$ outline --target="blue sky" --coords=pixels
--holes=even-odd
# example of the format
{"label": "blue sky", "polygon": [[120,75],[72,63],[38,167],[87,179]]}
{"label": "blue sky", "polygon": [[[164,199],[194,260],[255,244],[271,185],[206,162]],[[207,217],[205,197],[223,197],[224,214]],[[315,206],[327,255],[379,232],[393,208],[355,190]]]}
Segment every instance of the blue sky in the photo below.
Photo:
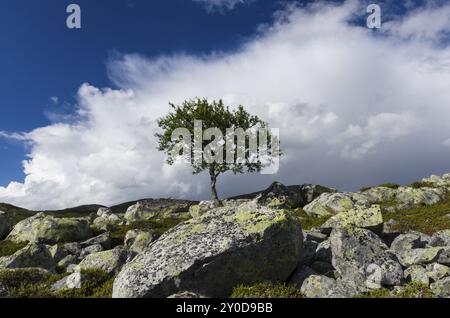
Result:
{"label": "blue sky", "polygon": [[[349,190],[385,182],[406,183],[429,175],[450,172],[450,126],[445,119],[450,116],[450,32],[450,2],[441,0],[378,1],[382,8],[383,26],[381,30],[368,30],[365,26],[367,0],[324,1],[314,5],[312,1],[256,0],[72,0],[1,0],[0,5],[0,136],[0,200],[31,208],[58,208],[90,203],[111,204],[147,197],[183,197],[205,199],[209,196],[206,176],[193,177],[187,167],[165,167],[163,156],[155,151],[155,120],[167,112],[167,104],[198,96],[223,99],[231,105],[243,104],[281,130],[285,154],[279,173],[271,176],[253,175],[238,176],[226,175],[219,182],[219,195],[226,196],[259,190],[276,180],[289,184],[319,183]],[[65,25],[67,5],[74,2],[82,7],[82,30],[68,30]]]}
{"label": "blue sky", "polygon": [[[40,1],[28,0],[1,0],[0,5],[0,46],[2,75],[0,79],[0,130],[10,132],[31,130],[49,123],[48,112],[64,113],[73,111],[74,96],[81,83],[88,82],[99,87],[114,86],[108,78],[104,62],[118,54],[139,53],[150,57],[178,52],[195,53],[204,53],[234,49],[244,40],[254,34],[258,25],[272,21],[272,13],[281,7],[277,1],[258,1],[250,5],[241,5],[239,10],[208,12],[199,4],[189,0],[79,0],[75,2],[82,7],[82,30],[70,30],[66,28],[66,6],[75,1],[51,0]],[[23,180],[22,161],[26,152],[20,144],[0,139],[0,185],[7,185],[11,180]],[[58,97],[59,102],[55,106],[50,97]]]}

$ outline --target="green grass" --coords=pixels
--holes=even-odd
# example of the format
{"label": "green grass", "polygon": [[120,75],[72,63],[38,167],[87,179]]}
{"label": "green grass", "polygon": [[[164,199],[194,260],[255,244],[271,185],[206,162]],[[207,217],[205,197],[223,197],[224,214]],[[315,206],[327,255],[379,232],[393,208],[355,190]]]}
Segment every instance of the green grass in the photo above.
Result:
{"label": "green grass", "polygon": [[11,216],[15,223],[17,223],[36,214],[36,212],[25,209],[8,204],[4,203],[0,203],[0,211],[6,212],[7,214]]}
{"label": "green grass", "polygon": [[242,285],[235,288],[234,289],[230,297],[231,298],[303,298],[304,296],[299,289],[279,283],[274,284],[272,283],[261,283],[251,286],[244,286]]}
{"label": "green grass", "polygon": [[426,187],[430,187],[433,188],[434,186],[433,184],[429,182],[418,181],[413,183],[410,186],[411,188],[418,189]]}
{"label": "green grass", "polygon": [[7,256],[9,256],[13,254],[19,250],[23,248],[28,244],[26,243],[15,243],[11,241],[6,240],[4,241],[0,241],[0,257]]}
{"label": "green grass", "polygon": [[393,296],[389,290],[387,289],[376,289],[364,294],[356,296],[355,298],[393,298]]}
{"label": "green grass", "polygon": [[322,225],[329,219],[333,216],[332,215],[317,217],[307,215],[305,211],[303,209],[299,208],[295,210],[295,211],[301,222],[302,230],[311,230],[312,228],[316,228],[321,226]]}
{"label": "green grass", "polygon": [[[427,234],[432,234],[441,230],[450,229],[450,218],[446,216],[450,213],[450,199],[446,202],[433,205],[412,209],[389,212],[383,209],[383,217],[385,221],[392,219],[399,223],[393,226],[393,230],[396,230],[400,232],[406,232],[412,230],[421,232]],[[384,204],[383,207],[387,207]]]}
{"label": "green grass", "polygon": [[172,228],[185,221],[187,219],[171,218],[161,220],[157,220],[139,221],[128,225],[118,226],[116,230],[111,233],[113,247],[120,245],[123,245],[126,233],[131,230],[141,230],[152,231],[156,236],[160,236]]}
{"label": "green grass", "polygon": [[0,271],[0,282],[8,287],[11,298],[111,298],[114,277],[110,277],[107,273],[100,270],[86,270],[81,273],[86,276],[86,280],[82,285],[82,289],[62,290],[55,294],[51,292],[51,286],[61,279],[69,275],[68,273],[60,274],[53,274],[43,271],[35,269],[23,269],[14,271],[8,270]]}
{"label": "green grass", "polygon": [[410,283],[400,288],[399,292],[395,293],[387,289],[377,289],[361,295],[359,295],[355,298],[416,298],[433,298],[437,297],[433,294],[428,286],[418,283]]}

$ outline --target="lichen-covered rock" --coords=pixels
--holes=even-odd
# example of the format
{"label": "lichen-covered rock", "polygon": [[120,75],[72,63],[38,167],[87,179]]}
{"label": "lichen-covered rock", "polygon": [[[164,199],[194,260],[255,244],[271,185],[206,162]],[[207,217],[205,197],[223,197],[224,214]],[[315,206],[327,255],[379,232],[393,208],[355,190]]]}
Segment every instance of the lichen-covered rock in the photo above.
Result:
{"label": "lichen-covered rock", "polygon": [[450,296],[450,277],[447,277],[434,283],[430,285],[431,290],[437,297],[442,298],[449,298]]}
{"label": "lichen-covered rock", "polygon": [[437,260],[438,263],[441,264],[445,265],[450,266],[450,247],[448,246],[441,248],[441,251]]}
{"label": "lichen-covered rock", "polygon": [[49,250],[46,245],[42,244],[33,243],[29,243],[27,246],[21,249],[12,255],[0,258],[0,269],[11,269],[34,268],[40,268],[45,269],[51,271],[55,271],[55,264],[52,256]]}
{"label": "lichen-covered rock", "polygon": [[124,248],[120,246],[111,250],[94,253],[87,256],[77,265],[76,271],[79,272],[83,270],[96,269],[101,270],[111,275],[112,275],[120,271],[120,270],[127,260],[129,256],[128,252]]}
{"label": "lichen-covered rock", "polygon": [[96,218],[93,223],[93,226],[97,229],[105,231],[114,231],[117,227],[118,226],[122,224],[123,220],[116,214],[104,214],[101,216]]}
{"label": "lichen-covered rock", "polygon": [[317,249],[316,247],[315,255],[314,259],[317,260],[329,263],[333,262],[332,261],[332,254],[331,243],[329,239],[318,244]]}
{"label": "lichen-covered rock", "polygon": [[97,253],[104,251],[104,249],[102,245],[98,244],[94,244],[82,249],[79,256],[79,259],[82,260],[87,257],[87,256],[92,254]]}
{"label": "lichen-covered rock", "polygon": [[396,199],[395,200],[397,204],[397,209],[403,209],[419,207],[425,205],[429,206],[443,201],[447,199],[447,194],[445,190],[441,188],[435,188],[425,187],[416,189],[411,187],[400,187],[397,191]]}
{"label": "lichen-covered rock", "polygon": [[396,237],[392,243],[390,248],[397,254],[407,250],[418,248],[424,248],[428,246],[430,241],[431,241],[431,237],[425,234],[417,232],[410,232],[408,233],[402,234]]}
{"label": "lichen-covered rock", "polygon": [[326,276],[315,275],[311,275],[305,279],[303,283],[301,288],[301,292],[308,298],[344,298],[353,296],[359,294],[356,290],[351,287],[346,285],[341,281],[337,281],[333,279]]}
{"label": "lichen-covered rock", "polygon": [[67,254],[78,256],[80,255],[82,248],[81,243],[75,242],[70,242],[72,243],[67,243],[63,245],[63,249],[65,250]]}
{"label": "lichen-covered rock", "polygon": [[0,211],[0,240],[7,236],[9,234],[13,227],[14,223],[13,219],[9,216],[6,212]]}
{"label": "lichen-covered rock", "polygon": [[110,208],[106,207],[103,207],[98,209],[97,214],[98,217],[102,217],[107,216],[113,214],[112,210]]}
{"label": "lichen-covered rock", "polygon": [[55,262],[56,263],[57,263],[66,257],[68,253],[67,252],[61,245],[57,244],[56,244],[48,248]]}
{"label": "lichen-covered rock", "polygon": [[156,235],[150,231],[138,230],[131,230],[129,231],[128,231],[125,237],[124,243],[125,247],[132,251],[136,253],[141,253],[153,242],[157,239]]}
{"label": "lichen-covered rock", "polygon": [[448,229],[449,230],[445,230],[434,233],[432,236],[430,243],[431,246],[439,247],[450,246],[450,230]]}
{"label": "lichen-covered rock", "polygon": [[191,219],[170,230],[124,267],[115,280],[113,297],[165,297],[183,290],[187,290],[213,297],[227,297],[235,286],[242,284],[251,284],[268,281],[286,281],[298,265],[302,241],[302,234],[298,219],[293,212],[284,210],[275,210],[265,207],[259,207],[254,201],[236,207],[223,207],[214,209],[200,217]]}
{"label": "lichen-covered rock", "polygon": [[156,199],[154,200],[148,200],[140,201],[134,205],[130,206],[127,210],[125,215],[125,219],[127,223],[131,223],[136,221],[151,220],[158,220],[168,218],[190,218],[189,211],[190,206],[197,204],[199,202],[181,200],[167,199]]}
{"label": "lichen-covered rock", "polygon": [[400,284],[403,277],[403,271],[401,265],[397,262],[396,258],[388,249],[384,242],[375,234],[369,230],[356,228],[344,228],[340,229],[334,229],[330,237],[332,253],[332,264],[343,279],[351,283],[356,288],[373,288],[376,286],[394,286]]}
{"label": "lichen-covered rock", "polygon": [[14,242],[26,242],[31,241],[49,244],[53,244],[67,242],[83,241],[91,237],[92,233],[88,220],[81,218],[58,218],[39,213],[16,224],[11,232],[8,236],[7,239]]}
{"label": "lichen-covered rock", "polygon": [[328,239],[328,235],[316,230],[311,230],[313,231],[303,231],[303,236],[305,241],[313,241],[319,243],[320,243]]}
{"label": "lichen-covered rock", "polygon": [[381,210],[379,205],[374,205],[369,208],[362,206],[356,206],[348,211],[342,212],[332,217],[324,223],[321,227],[321,229],[326,231],[331,232],[332,229],[337,228],[355,227],[369,229],[376,233],[381,234],[383,227],[383,219]]}
{"label": "lichen-covered rock", "polygon": [[420,284],[428,286],[430,282],[429,276],[427,271],[424,267],[417,265],[413,265],[405,270],[404,272],[404,276],[407,282],[419,283]]}
{"label": "lichen-covered rock", "polygon": [[358,202],[367,202],[370,204],[378,204],[388,202],[395,200],[397,193],[397,189],[387,188],[389,187],[378,186],[380,187],[373,187],[365,191],[356,193],[353,194],[353,199]]}
{"label": "lichen-covered rock", "polygon": [[450,267],[441,264],[435,263],[426,266],[427,274],[430,279],[435,282],[445,277],[450,276]]}
{"label": "lichen-covered rock", "polygon": [[303,208],[306,213],[310,216],[321,216],[337,214],[341,212],[344,212],[355,208],[355,204],[350,195],[345,193],[324,193]]}
{"label": "lichen-covered rock", "polygon": [[103,233],[98,236],[92,238],[81,243],[82,248],[83,247],[87,247],[92,245],[96,245],[98,244],[102,246],[102,248],[106,250],[111,248],[111,240],[112,240],[110,232],[107,232]]}
{"label": "lichen-covered rock", "polygon": [[269,188],[262,192],[256,199],[259,204],[273,208],[289,208],[294,209],[302,206],[303,200],[301,192],[294,189],[288,187],[278,182],[273,182],[269,187]]}
{"label": "lichen-covered rock", "polygon": [[214,202],[212,201],[203,201],[196,205],[191,205],[189,208],[189,213],[191,217],[198,217],[202,215],[210,210],[215,208]]}
{"label": "lichen-covered rock", "polygon": [[438,247],[432,247],[428,248],[419,248],[407,250],[396,252],[397,257],[399,261],[404,267],[408,267],[414,265],[424,265],[432,263],[438,261],[440,253],[442,252],[442,248]]}
{"label": "lichen-covered rock", "polygon": [[76,264],[78,260],[77,256],[73,255],[67,255],[67,256],[58,262],[57,266],[63,268],[67,268],[69,265]]}
{"label": "lichen-covered rock", "polygon": [[52,285],[51,290],[54,293],[62,290],[73,289],[78,289],[82,288],[82,285],[85,280],[84,274],[76,272],[72,274],[63,278]]}

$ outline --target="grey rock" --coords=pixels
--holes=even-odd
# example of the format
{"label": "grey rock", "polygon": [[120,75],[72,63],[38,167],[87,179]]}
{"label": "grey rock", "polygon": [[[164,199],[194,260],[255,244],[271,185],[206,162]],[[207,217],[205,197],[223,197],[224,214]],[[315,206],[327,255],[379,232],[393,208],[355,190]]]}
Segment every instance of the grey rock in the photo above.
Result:
{"label": "grey rock", "polygon": [[14,242],[29,242],[27,241],[51,244],[80,241],[90,238],[92,234],[89,223],[86,219],[80,218],[58,218],[46,215],[43,213],[39,213],[16,224],[11,232],[8,236],[7,239]]}
{"label": "grey rock", "polygon": [[337,281],[331,278],[324,276],[315,275],[311,275],[304,281],[301,288],[301,292],[308,298],[344,298],[351,297],[358,294],[356,290],[341,281]]}
{"label": "grey rock", "polygon": [[448,246],[441,248],[441,251],[437,260],[438,263],[445,265],[450,266],[450,247],[446,247]]}
{"label": "grey rock", "polygon": [[414,265],[424,265],[433,263],[439,260],[443,248],[437,247],[431,247],[429,248],[419,248],[407,250],[400,251],[396,251],[396,254],[399,261],[404,267],[408,267]]}
{"label": "grey rock", "polygon": [[92,238],[81,243],[81,246],[84,247],[88,247],[88,246],[100,244],[102,247],[102,248],[106,250],[111,248],[111,234],[110,232],[107,232],[103,233],[98,236]]}
{"label": "grey rock", "polygon": [[404,272],[404,276],[407,282],[419,283],[428,286],[430,282],[429,276],[427,271],[424,267],[417,265],[413,265],[405,270]]}
{"label": "grey rock", "polygon": [[67,254],[79,256],[81,252],[82,248],[81,244],[77,242],[73,242],[71,243],[67,243],[63,245],[63,249],[65,250]]}
{"label": "grey rock", "polygon": [[428,246],[431,240],[431,237],[422,233],[416,232],[411,232],[399,235],[392,243],[390,249],[397,253],[401,253],[403,251],[418,248],[424,248]]}
{"label": "grey rock", "polygon": [[61,246],[57,244],[56,244],[48,248],[53,258],[55,263],[57,263],[63,259],[68,255],[67,251]]}
{"label": "grey rock", "polygon": [[329,277],[334,278],[334,268],[330,263],[321,261],[316,261],[311,264],[311,268],[317,273],[320,275],[323,275]]}
{"label": "grey rock", "polygon": [[319,231],[303,231],[303,236],[305,241],[313,241],[319,243],[320,243],[328,239],[328,236],[325,234]]}
{"label": "grey rock", "polygon": [[87,247],[83,249],[82,250],[80,254],[79,259],[81,260],[88,256],[89,255],[96,253],[101,252],[104,250],[102,245],[98,244],[96,244]]}
{"label": "grey rock", "polygon": [[314,241],[304,241],[303,244],[302,251],[299,262],[300,265],[308,265],[312,263],[315,260],[316,256],[316,251],[318,247],[318,243]]}
{"label": "grey rock", "polygon": [[103,208],[99,208],[97,212],[97,216],[100,217],[108,216],[114,213],[112,211],[110,208],[106,207],[101,207]]}
{"label": "grey rock", "polygon": [[78,260],[77,256],[73,255],[68,255],[57,263],[58,267],[67,268],[69,265],[76,264]]}
{"label": "grey rock", "polygon": [[111,275],[118,273],[121,269],[128,259],[129,255],[127,251],[123,247],[119,246],[111,250],[94,253],[87,256],[77,265],[76,269],[77,273],[83,270],[94,269],[102,270],[107,273]]}
{"label": "grey rock", "polygon": [[168,231],[143,253],[136,256],[134,260],[126,264],[114,282],[113,297],[127,298],[152,297],[165,297],[184,290],[192,290],[213,297],[227,297],[234,287],[240,284],[250,284],[268,281],[286,281],[296,268],[299,260],[302,241],[302,234],[298,219],[291,210],[276,210],[258,206],[254,201],[237,207],[223,207],[214,209],[201,216],[187,221]]}
{"label": "grey rock", "polygon": [[133,205],[128,208],[125,215],[125,219],[128,223],[132,223],[136,221],[151,220],[155,220],[169,218],[190,218],[189,211],[190,206],[197,204],[197,202],[191,201],[168,199],[157,199],[153,200],[148,200],[140,201]]}
{"label": "grey rock", "polygon": [[403,271],[395,256],[388,249],[384,242],[375,234],[369,230],[356,228],[350,229],[335,229],[331,234],[330,240],[332,251],[332,264],[342,278],[350,283],[359,288],[366,285],[367,281],[372,286],[376,285],[385,286],[394,286],[400,284],[403,277]]}
{"label": "grey rock", "polygon": [[352,198],[351,194],[341,193],[324,193],[318,197],[309,204],[304,207],[303,209],[308,215],[313,216],[321,216],[337,214],[341,212],[344,212],[355,208],[356,205]]}
{"label": "grey rock", "polygon": [[450,267],[441,264],[435,263],[426,266],[427,274],[430,279],[435,282],[445,277],[450,276]]}
{"label": "grey rock", "polygon": [[308,266],[299,266],[289,280],[289,285],[293,286],[299,289],[301,288],[305,280],[310,276],[315,275],[319,275],[313,269]]}
{"label": "grey rock", "polygon": [[442,298],[449,298],[450,296],[450,277],[447,277],[434,283],[430,285],[430,287],[432,291],[437,297]]}
{"label": "grey rock", "polygon": [[44,244],[31,243],[27,245],[27,246],[10,256],[2,257],[0,259],[0,269],[10,269],[33,268],[40,268],[45,269],[51,271],[55,271],[55,264],[52,256],[49,250]]}
{"label": "grey rock", "polygon": [[154,233],[150,231],[136,230],[131,230],[127,232],[124,242],[125,247],[132,251],[136,253],[141,253],[147,249],[149,245],[157,239],[157,237]]}
{"label": "grey rock", "polygon": [[444,231],[440,231],[432,235],[431,242],[430,240],[430,245],[436,247],[442,247],[449,246],[450,248],[450,230],[442,230]]}
{"label": "grey rock", "polygon": [[315,260],[323,261],[324,262],[331,263],[332,261],[332,252],[330,239],[320,243],[317,247],[315,253]]}
{"label": "grey rock", "polygon": [[82,285],[85,280],[84,275],[81,273],[77,273],[77,272],[63,278],[51,286],[51,291],[55,293],[62,290],[73,289],[78,289],[82,288]]}
{"label": "grey rock", "polygon": [[166,298],[179,299],[194,299],[209,298],[207,297],[194,292],[184,291],[186,292],[182,292],[175,294],[174,294]]}

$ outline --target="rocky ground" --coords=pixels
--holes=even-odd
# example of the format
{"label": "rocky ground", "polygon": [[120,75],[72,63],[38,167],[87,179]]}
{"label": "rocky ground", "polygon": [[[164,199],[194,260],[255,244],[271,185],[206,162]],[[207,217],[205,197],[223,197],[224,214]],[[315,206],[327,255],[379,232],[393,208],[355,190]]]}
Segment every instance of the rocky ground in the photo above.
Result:
{"label": "rocky ground", "polygon": [[214,208],[211,203],[166,199],[132,202],[113,207],[87,206],[63,211],[35,212],[0,203],[0,297],[155,297],[159,298],[232,297],[346,298],[351,297],[450,297],[450,174],[442,176],[433,176],[408,186],[386,184],[351,193],[343,193],[333,189],[315,185],[285,186],[279,183],[272,184],[267,190],[226,200],[223,207]]}

